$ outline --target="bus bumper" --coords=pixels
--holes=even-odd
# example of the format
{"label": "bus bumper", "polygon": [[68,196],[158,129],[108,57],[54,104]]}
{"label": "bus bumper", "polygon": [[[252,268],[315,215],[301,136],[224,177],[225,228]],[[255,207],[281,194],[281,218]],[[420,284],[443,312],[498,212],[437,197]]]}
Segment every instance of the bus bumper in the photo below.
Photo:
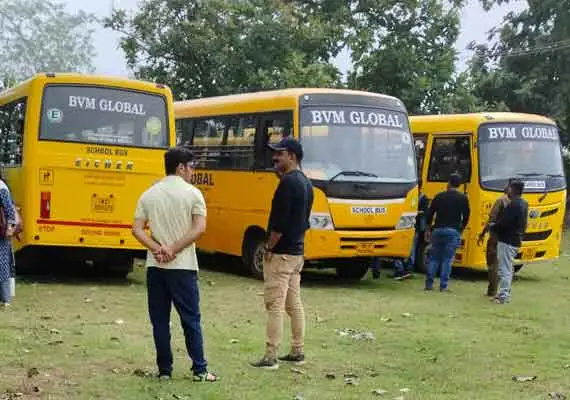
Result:
{"label": "bus bumper", "polygon": [[305,243],[305,260],[311,260],[358,257],[386,257],[407,258],[410,254],[415,232],[414,228],[404,230],[376,231],[322,230],[308,230]]}

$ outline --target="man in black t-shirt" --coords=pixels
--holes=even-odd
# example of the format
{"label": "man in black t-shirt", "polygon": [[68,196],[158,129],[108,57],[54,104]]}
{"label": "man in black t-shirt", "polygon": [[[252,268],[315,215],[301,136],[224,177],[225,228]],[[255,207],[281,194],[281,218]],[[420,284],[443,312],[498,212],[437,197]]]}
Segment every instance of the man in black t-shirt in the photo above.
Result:
{"label": "man in black t-shirt", "polygon": [[292,333],[291,352],[278,360],[300,364],[304,362],[304,342],[305,316],[300,294],[300,274],[304,264],[304,238],[306,230],[310,227],[309,218],[313,202],[313,189],[310,181],[298,167],[304,152],[299,142],[292,138],[288,137],[281,140],[278,144],[269,146],[273,152],[272,160],[280,178],[280,182],[274,194],[268,227],[269,236],[265,248],[263,268],[264,278],[264,300],[268,316],[266,349],[264,357],[251,365],[261,368],[278,369],[277,352],[283,334],[282,317],[284,310],[290,316]]}
{"label": "man in black t-shirt", "polygon": [[[426,217],[426,241],[431,241],[431,248],[425,286],[425,290],[432,290],[435,276],[439,266],[441,267],[440,278],[440,291],[448,291],[448,283],[457,247],[459,246],[462,234],[469,220],[470,212],[467,196],[457,190],[461,184],[461,177],[457,174],[451,174],[449,178],[447,190],[436,195],[429,207]],[[432,234],[432,222],[435,215],[435,221]]]}

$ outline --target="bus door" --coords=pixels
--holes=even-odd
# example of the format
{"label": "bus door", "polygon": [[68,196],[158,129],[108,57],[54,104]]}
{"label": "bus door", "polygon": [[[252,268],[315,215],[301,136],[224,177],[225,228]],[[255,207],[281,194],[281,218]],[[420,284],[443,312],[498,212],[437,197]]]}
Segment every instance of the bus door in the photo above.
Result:
{"label": "bus door", "polygon": [[[451,134],[442,135],[434,134],[430,135],[428,142],[428,148],[426,162],[430,162],[424,170],[423,191],[431,202],[438,193],[446,190],[448,180],[451,174],[458,173],[462,178],[462,183],[460,190],[464,193],[471,199],[475,198],[471,193],[472,186],[473,135],[466,133]],[[456,262],[462,263],[460,261],[467,259],[467,247],[465,244],[471,234],[468,226],[463,235],[456,257]],[[470,200],[471,217],[474,217],[474,211],[478,210],[476,209]]]}
{"label": "bus door", "polygon": [[[272,198],[275,189],[278,183],[278,178],[274,171],[272,159],[272,153],[267,146],[269,144],[277,144],[283,137],[292,136],[293,116],[292,112],[274,112],[259,115],[258,126],[256,168],[256,191],[252,191],[253,197],[257,196],[260,200],[265,201]],[[269,209],[272,204],[260,204],[260,209]]]}

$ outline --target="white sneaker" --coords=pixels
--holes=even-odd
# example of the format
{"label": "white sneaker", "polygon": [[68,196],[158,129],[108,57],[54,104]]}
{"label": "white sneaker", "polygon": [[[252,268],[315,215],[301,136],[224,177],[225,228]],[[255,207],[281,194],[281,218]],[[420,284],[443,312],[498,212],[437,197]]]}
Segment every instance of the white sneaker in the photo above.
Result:
{"label": "white sneaker", "polygon": [[7,309],[11,306],[10,303],[0,303],[0,308],[3,309]]}

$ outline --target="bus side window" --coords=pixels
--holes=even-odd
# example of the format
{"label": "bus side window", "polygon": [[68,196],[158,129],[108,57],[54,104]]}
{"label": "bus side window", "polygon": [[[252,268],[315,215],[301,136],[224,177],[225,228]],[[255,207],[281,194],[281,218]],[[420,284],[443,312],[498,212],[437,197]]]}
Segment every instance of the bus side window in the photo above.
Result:
{"label": "bus side window", "polygon": [[0,163],[5,166],[18,166],[22,164],[24,126],[25,124],[26,99],[22,98],[6,105],[0,106]]}
{"label": "bus side window", "polygon": [[459,137],[446,137],[434,138],[433,144],[431,152],[428,180],[434,182],[447,182],[451,173],[459,173],[465,182],[469,182],[471,177],[471,156],[470,137],[464,136]]}
{"label": "bus side window", "polygon": [[427,135],[419,135],[414,138],[414,142],[416,158],[417,170],[418,176],[420,179],[423,175],[423,169],[425,157],[427,142]]}
{"label": "bus side window", "polygon": [[264,115],[261,120],[262,126],[263,163],[262,168],[267,169],[273,167],[271,150],[267,148],[267,144],[271,144],[278,143],[281,139],[292,135],[293,117],[291,112],[281,112],[272,114]]}
{"label": "bus side window", "polygon": [[191,146],[192,142],[192,119],[176,119],[176,144],[180,146]]}
{"label": "bus side window", "polygon": [[219,168],[222,157],[222,143],[227,125],[227,119],[224,117],[213,117],[196,120],[194,126],[194,132],[192,140],[192,146],[196,156],[197,166],[200,168]]}
{"label": "bus side window", "polygon": [[255,156],[256,118],[250,115],[231,117],[229,120],[227,137],[224,150],[227,155],[227,160],[223,168],[242,170],[248,170],[254,168]]}

